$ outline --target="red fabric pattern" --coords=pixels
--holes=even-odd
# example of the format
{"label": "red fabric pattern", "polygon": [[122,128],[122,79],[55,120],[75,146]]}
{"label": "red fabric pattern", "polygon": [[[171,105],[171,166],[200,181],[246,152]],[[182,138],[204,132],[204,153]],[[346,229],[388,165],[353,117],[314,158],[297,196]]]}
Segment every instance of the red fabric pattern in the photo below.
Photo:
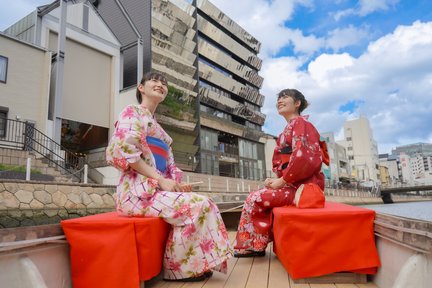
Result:
{"label": "red fabric pattern", "polygon": [[[286,182],[291,184],[296,188],[305,183],[315,183],[324,190],[324,177],[321,172],[322,158],[322,153],[320,143],[320,136],[315,127],[302,116],[298,116],[289,122],[279,137],[277,141],[272,160],[273,166],[273,170],[278,177],[283,177]],[[292,154],[282,154],[281,150],[289,145],[292,149]]]}
{"label": "red fabric pattern", "polygon": [[62,221],[61,224],[70,246],[71,266],[71,275],[74,288],[95,287],[114,288],[123,287],[139,288],[139,281],[148,280],[159,274],[161,270],[166,241],[170,228],[169,224],[158,218],[123,217],[114,212],[100,214]]}
{"label": "red fabric pattern", "polygon": [[348,271],[365,274],[376,274],[376,268],[380,266],[380,262],[375,244],[373,223],[375,215],[373,210],[332,202],[326,202],[325,207],[321,209],[298,209],[292,206],[273,208],[274,220],[274,250],[277,256],[292,278],[295,279],[325,275],[337,272]]}

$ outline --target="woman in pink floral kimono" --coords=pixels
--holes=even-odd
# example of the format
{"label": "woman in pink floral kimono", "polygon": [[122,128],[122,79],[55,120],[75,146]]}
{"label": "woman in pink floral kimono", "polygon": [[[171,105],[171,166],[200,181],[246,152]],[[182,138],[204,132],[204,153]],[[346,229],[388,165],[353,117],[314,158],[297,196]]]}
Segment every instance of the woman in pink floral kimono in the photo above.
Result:
{"label": "woman in pink floral kimono", "polygon": [[325,143],[320,141],[320,135],[312,124],[304,117],[299,114],[309,105],[302,93],[294,89],[284,89],[278,94],[277,107],[278,113],[286,119],[287,124],[277,141],[273,156],[273,170],[278,178],[269,178],[264,181],[265,188],[250,193],[244,205],[236,237],[235,252],[234,257],[247,257],[264,256],[267,245],[272,240],[271,230],[272,226],[272,208],[293,204],[296,189],[302,184],[314,183],[324,190],[324,177],[321,169],[323,155],[328,166],[328,156],[326,152]]}
{"label": "woman in pink floral kimono", "polygon": [[211,276],[213,270],[226,273],[227,267],[227,261],[232,255],[232,250],[230,246],[226,229],[217,206],[207,197],[191,192],[191,185],[181,182],[183,172],[175,166],[173,155],[170,146],[173,141],[157,122],[154,115],[157,105],[164,100],[168,91],[166,78],[159,73],[147,73],[137,88],[137,99],[140,104],[129,105],[121,112],[106,152],[108,162],[122,172],[115,197],[117,213],[126,216],[143,216],[160,217],[173,226],[167,242],[164,260],[164,279],[170,281],[201,281]]}

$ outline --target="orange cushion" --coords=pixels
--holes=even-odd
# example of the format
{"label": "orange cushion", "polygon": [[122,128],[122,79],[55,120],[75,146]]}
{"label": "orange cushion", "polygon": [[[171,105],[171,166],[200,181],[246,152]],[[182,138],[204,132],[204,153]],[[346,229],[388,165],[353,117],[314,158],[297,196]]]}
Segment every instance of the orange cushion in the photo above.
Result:
{"label": "orange cushion", "polygon": [[160,273],[163,259],[166,241],[170,228],[169,224],[158,218],[123,217],[114,212],[100,214],[61,221],[62,228],[70,245],[71,269],[73,288],[88,287],[139,287],[139,281],[149,280]]}
{"label": "orange cushion", "polygon": [[293,206],[273,208],[274,220],[273,228],[274,236],[274,251],[279,259],[293,279],[319,276],[337,272],[348,271],[365,274],[375,274],[380,263],[375,244],[373,223],[375,215],[375,211],[363,208],[332,202],[326,202],[324,208],[318,209],[298,209]]}

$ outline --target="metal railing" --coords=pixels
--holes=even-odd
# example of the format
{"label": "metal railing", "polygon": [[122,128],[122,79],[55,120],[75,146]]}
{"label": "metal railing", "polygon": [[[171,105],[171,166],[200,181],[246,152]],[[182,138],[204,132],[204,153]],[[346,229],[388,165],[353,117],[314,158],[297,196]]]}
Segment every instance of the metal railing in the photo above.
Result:
{"label": "metal railing", "polygon": [[[75,179],[79,181],[83,180],[84,171],[84,164],[88,164],[85,157],[79,156],[74,152],[68,150],[40,131],[36,129],[34,123],[10,119],[3,119],[3,123],[5,123],[4,132],[0,137],[0,147],[28,151],[34,151],[45,159],[49,166],[57,168],[63,174],[72,176]],[[97,172],[94,168],[88,165],[89,169],[95,170]]]}

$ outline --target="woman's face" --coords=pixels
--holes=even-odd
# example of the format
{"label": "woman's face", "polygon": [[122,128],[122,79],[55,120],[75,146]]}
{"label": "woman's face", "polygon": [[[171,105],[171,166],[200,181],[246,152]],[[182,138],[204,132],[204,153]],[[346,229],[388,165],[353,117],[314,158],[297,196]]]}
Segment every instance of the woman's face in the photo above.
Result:
{"label": "woman's face", "polygon": [[276,105],[278,113],[283,116],[287,116],[298,115],[298,110],[300,106],[301,102],[299,101],[295,101],[293,97],[287,96],[281,96],[277,101],[277,105]]}
{"label": "woman's face", "polygon": [[167,94],[168,90],[167,84],[166,83],[156,79],[149,79],[151,80],[147,80],[144,84],[140,84],[138,88],[141,93],[144,94],[143,97],[150,97],[159,102],[163,101]]}

